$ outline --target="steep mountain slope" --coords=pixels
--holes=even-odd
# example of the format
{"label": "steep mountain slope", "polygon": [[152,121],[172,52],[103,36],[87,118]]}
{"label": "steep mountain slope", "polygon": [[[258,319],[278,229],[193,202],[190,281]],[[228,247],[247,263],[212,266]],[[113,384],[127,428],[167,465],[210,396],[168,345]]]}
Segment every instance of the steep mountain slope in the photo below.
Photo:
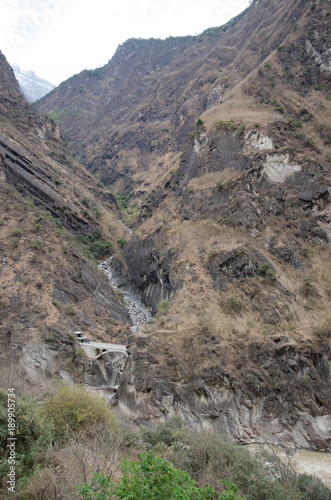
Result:
{"label": "steep mountain slope", "polygon": [[160,173],[170,171],[176,163],[176,155],[187,140],[187,135],[193,131],[196,119],[207,108],[218,105],[220,101],[237,83],[241,81],[281,44],[308,7],[308,2],[264,1],[253,5],[245,12],[223,27],[210,29],[196,37],[169,38],[165,40],[129,40],[119,47],[116,53],[106,66],[93,71],[84,71],[65,82],[37,104],[39,109],[56,119],[73,149],[93,172],[99,173],[103,182],[108,185],[118,181],[115,190],[137,190],[145,193],[157,180]]}
{"label": "steep mountain slope", "polygon": [[13,65],[13,69],[16,77],[19,83],[20,89],[25,98],[31,103],[35,102],[43,97],[48,93],[56,87],[46,80],[36,75],[34,71],[29,71],[23,70],[17,65]]}
{"label": "steep mountain slope", "polygon": [[37,104],[44,111],[51,111],[74,149],[88,167],[122,197],[133,190],[142,208],[135,226],[135,235],[113,262],[125,280],[138,287],[159,318],[136,343],[120,395],[120,410],[138,421],[157,422],[177,413],[192,424],[228,433],[245,442],[256,440],[330,450],[330,266],[331,215],[330,210],[330,59],[329,2],[259,0],[226,27],[208,30],[200,36],[165,40],[130,40],[121,46],[106,67],[74,76]]}
{"label": "steep mountain slope", "polygon": [[126,233],[117,217],[118,210],[116,200],[96,184],[93,178],[74,160],[59,132],[58,128],[51,119],[36,112],[20,93],[14,74],[2,53],[0,53],[0,287],[0,325],[1,365],[16,363],[17,373],[24,372],[22,376],[36,384],[42,383],[48,375],[81,378],[81,367],[73,331],[82,330],[89,333],[90,338],[110,341],[119,337],[125,341],[130,321],[128,315],[105,276],[96,266],[95,260],[115,249],[117,239]]}

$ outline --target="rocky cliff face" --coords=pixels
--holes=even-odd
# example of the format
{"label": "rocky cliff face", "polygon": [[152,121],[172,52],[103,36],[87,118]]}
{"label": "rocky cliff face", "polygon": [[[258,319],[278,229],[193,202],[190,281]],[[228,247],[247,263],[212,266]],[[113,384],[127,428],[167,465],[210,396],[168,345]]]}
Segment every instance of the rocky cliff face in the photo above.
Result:
{"label": "rocky cliff face", "polygon": [[[178,351],[177,343],[170,341],[164,351],[168,360],[166,365],[159,362],[160,345],[145,339],[140,339],[132,352],[124,385],[120,386],[119,411],[141,424],[154,426],[176,414],[194,428],[214,431],[230,435],[242,443],[259,442],[291,447],[301,447],[324,451],[330,451],[330,418],[328,414],[328,388],[330,377],[328,357],[325,353],[325,344],[322,348],[310,347],[304,342],[298,344],[291,341],[285,336],[273,337],[268,340],[250,343],[249,347],[238,341],[237,348],[241,353],[237,358],[237,369],[233,371],[228,367],[222,352],[224,348],[219,338],[213,333],[202,349],[192,341],[186,341],[186,350],[197,349],[201,357],[219,360],[214,365],[199,371],[187,370]],[[244,365],[245,369],[244,381],[241,374]],[[195,367],[200,365],[197,356]]]}
{"label": "rocky cliff face", "polygon": [[114,341],[117,337],[126,341],[129,330],[130,318],[104,273],[95,265],[96,258],[109,253],[117,238],[125,236],[123,225],[117,220],[118,208],[115,198],[96,183],[73,158],[59,132],[58,128],[50,118],[38,114],[21,95],[13,72],[1,53],[0,64],[1,98],[0,145],[0,272],[1,279],[0,300],[0,342],[2,347],[1,362],[8,364],[15,363],[33,384],[42,384],[48,376],[56,376],[81,382],[83,360],[77,346],[74,331],[83,329],[93,340]]}
{"label": "rocky cliff face", "polygon": [[[324,267],[329,255],[330,231],[330,176],[322,165],[298,162],[274,147],[276,134],[279,141],[286,135],[286,148],[290,148],[292,138],[286,123],[276,123],[266,128],[244,128],[237,124],[222,124],[210,132],[197,133],[182,156],[180,167],[165,184],[162,191],[153,194],[144,206],[136,235],[124,249],[123,256],[126,260],[125,274],[140,288],[152,307],[164,312],[156,303],[171,298],[169,309],[154,327],[146,328],[147,338],[140,338],[133,350],[125,382],[120,391],[120,410],[137,421],[152,425],[178,414],[191,425],[233,435],[242,442],[261,442],[329,450],[330,402],[328,387],[330,380],[330,361],[329,274]],[[327,275],[316,275],[317,268]]]}

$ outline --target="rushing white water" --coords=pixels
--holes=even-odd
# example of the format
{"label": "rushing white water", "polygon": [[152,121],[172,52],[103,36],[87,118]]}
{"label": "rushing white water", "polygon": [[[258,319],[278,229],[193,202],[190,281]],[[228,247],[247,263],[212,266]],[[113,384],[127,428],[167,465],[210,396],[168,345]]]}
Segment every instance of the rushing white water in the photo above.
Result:
{"label": "rushing white water", "polygon": [[100,263],[99,266],[107,275],[114,289],[118,290],[120,291],[124,301],[133,325],[131,329],[134,333],[138,331],[138,329],[148,321],[152,319],[152,315],[150,311],[142,302],[135,290],[128,286],[121,285],[121,281],[119,277],[115,274],[111,264],[112,258],[107,260]]}
{"label": "rushing white water", "polygon": [[[331,487],[331,454],[319,452],[315,452],[303,449],[296,451],[291,461],[291,465],[294,471],[299,473],[317,476],[328,486]],[[272,447],[279,458],[286,463],[287,459],[285,452],[279,448]],[[264,447],[264,445],[253,445],[248,445],[248,448],[254,452]]]}

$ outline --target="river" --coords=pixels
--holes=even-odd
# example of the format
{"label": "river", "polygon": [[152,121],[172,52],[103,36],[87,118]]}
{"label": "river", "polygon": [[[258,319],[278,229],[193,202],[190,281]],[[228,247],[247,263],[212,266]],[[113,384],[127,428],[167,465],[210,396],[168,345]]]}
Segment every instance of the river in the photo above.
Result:
{"label": "river", "polygon": [[[299,473],[304,473],[317,476],[327,485],[331,488],[331,454],[319,452],[314,452],[303,449],[296,451],[291,463],[293,470]],[[272,448],[275,452],[283,461],[287,460],[285,452],[279,448],[273,447]],[[253,451],[259,451],[264,445],[251,444],[253,445],[248,445],[248,448]]]}

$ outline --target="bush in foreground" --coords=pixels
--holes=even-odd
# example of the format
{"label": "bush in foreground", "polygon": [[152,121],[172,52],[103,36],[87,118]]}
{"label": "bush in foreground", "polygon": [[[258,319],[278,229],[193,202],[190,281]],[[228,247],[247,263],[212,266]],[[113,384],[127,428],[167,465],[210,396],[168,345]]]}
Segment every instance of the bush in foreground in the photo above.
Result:
{"label": "bush in foreground", "polygon": [[49,400],[46,407],[46,415],[52,420],[54,419],[55,436],[59,439],[64,438],[67,432],[73,433],[82,430],[88,426],[92,426],[92,424],[103,423],[111,428],[116,427],[116,420],[111,410],[101,398],[95,396],[83,389],[64,386],[53,396]]}
{"label": "bush in foreground", "polygon": [[120,467],[123,475],[119,481],[114,482],[102,472],[98,474],[94,474],[91,484],[86,483],[79,486],[80,496],[80,500],[105,500],[109,499],[128,500],[214,500],[244,500],[237,495],[237,489],[234,484],[227,483],[225,492],[217,495],[212,487],[208,486],[198,486],[187,472],[179,469],[165,459],[155,456],[150,452],[140,454],[140,460],[134,461],[123,459]]}

